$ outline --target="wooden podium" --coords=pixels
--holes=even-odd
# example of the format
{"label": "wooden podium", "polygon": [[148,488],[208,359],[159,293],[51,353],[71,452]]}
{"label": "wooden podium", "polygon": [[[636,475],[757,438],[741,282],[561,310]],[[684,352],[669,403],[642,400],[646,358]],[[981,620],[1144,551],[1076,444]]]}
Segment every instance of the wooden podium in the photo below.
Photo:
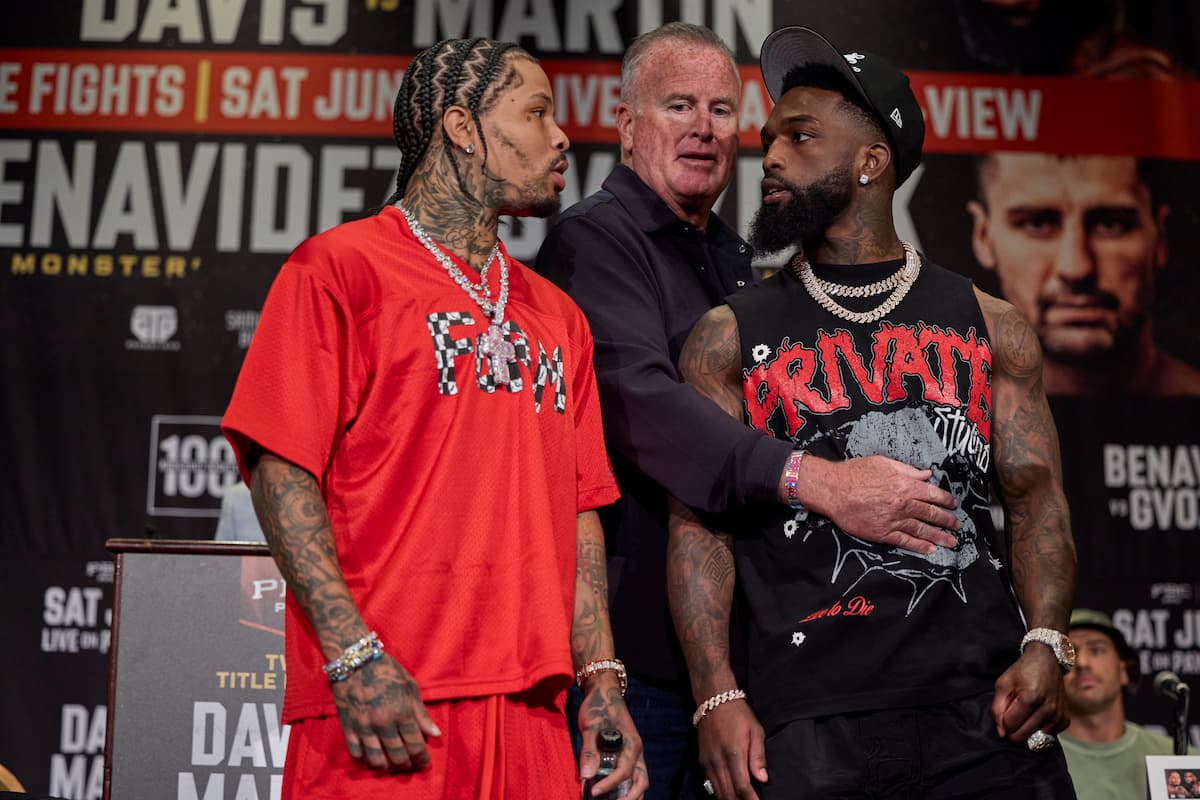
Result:
{"label": "wooden podium", "polygon": [[265,545],[227,542],[111,539],[106,544],[116,561],[104,774],[104,798],[278,798],[288,729],[280,724],[284,678],[284,583]]}

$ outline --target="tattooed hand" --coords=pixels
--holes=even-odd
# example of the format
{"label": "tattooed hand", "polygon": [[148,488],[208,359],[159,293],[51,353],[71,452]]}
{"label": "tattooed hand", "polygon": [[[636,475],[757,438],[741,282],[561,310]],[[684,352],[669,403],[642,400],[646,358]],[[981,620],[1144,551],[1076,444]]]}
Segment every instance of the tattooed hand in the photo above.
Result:
{"label": "tattooed hand", "polygon": [[[342,574],[327,510],[317,479],[308,471],[266,452],[252,470],[251,490],[256,512],[275,560],[287,583],[290,597],[297,602],[317,633],[325,660],[336,659],[347,645],[369,633]],[[440,735],[420,699],[416,681],[393,659],[385,653],[380,659],[369,663],[331,687],[349,752],[355,758],[364,758],[374,768],[410,771],[429,767],[429,756],[424,743],[427,737]]]}
{"label": "tattooed hand", "polygon": [[[617,786],[624,780],[632,780],[628,798],[641,798],[649,784],[642,750],[642,743],[622,697],[618,676],[613,671],[602,670],[585,681],[585,695],[577,723],[583,740],[579,774],[584,781],[595,775],[599,765],[597,738],[600,731],[606,728],[616,728],[623,735],[623,747],[615,772],[596,784],[592,793],[600,794]],[[587,511],[577,515],[576,589],[571,641],[573,658],[577,668],[597,659],[611,658],[613,644],[607,609],[607,574],[603,532],[596,511]]]}
{"label": "tattooed hand", "polygon": [[583,741],[580,759],[580,776],[584,781],[595,775],[599,766],[598,735],[602,729],[613,728],[621,732],[623,745],[616,769],[593,787],[593,795],[600,795],[617,787],[622,781],[631,780],[631,786],[625,797],[631,800],[642,797],[650,784],[642,750],[642,743],[622,697],[618,681],[613,672],[601,672],[588,679],[578,722]]}
{"label": "tattooed hand", "polygon": [[427,769],[431,763],[425,740],[441,735],[420,698],[417,683],[400,664],[386,654],[356,671],[346,680],[332,684],[333,695],[349,752],[355,759],[364,759],[374,768],[406,772]]}

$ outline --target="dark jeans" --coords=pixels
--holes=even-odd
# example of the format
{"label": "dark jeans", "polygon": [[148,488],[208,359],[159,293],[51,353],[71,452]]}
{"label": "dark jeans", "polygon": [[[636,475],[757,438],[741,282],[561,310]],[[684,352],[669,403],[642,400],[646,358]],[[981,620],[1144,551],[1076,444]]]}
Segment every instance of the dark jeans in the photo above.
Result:
{"label": "dark jeans", "polygon": [[[708,796],[700,787],[703,777],[697,761],[696,737],[690,722],[694,703],[689,695],[681,695],[629,676],[625,700],[642,740],[650,785],[645,797],[649,800],[707,800]],[[583,744],[577,723],[582,697],[580,690],[572,685],[567,694],[567,719],[577,759]]]}
{"label": "dark jeans", "polygon": [[761,800],[796,800],[800,798],[826,798],[848,800],[1075,800],[1061,747],[1033,753],[1023,743],[1015,744],[997,737],[990,710],[993,695],[988,693],[940,705],[796,720],[772,732],[765,742],[769,783],[756,787]]}

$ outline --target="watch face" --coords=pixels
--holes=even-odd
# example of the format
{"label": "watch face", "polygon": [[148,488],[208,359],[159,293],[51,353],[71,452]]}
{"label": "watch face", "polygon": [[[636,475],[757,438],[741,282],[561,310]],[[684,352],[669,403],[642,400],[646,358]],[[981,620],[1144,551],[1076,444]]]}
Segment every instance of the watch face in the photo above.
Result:
{"label": "watch face", "polygon": [[1069,667],[1074,667],[1076,660],[1076,650],[1071,640],[1067,636],[1062,636],[1060,640],[1061,652],[1061,660]]}

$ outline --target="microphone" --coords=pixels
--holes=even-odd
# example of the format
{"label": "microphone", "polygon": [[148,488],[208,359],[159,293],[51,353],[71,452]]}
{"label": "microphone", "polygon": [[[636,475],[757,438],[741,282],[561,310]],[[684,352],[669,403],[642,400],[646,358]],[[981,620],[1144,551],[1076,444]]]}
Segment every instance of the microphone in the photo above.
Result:
{"label": "microphone", "polygon": [[1181,695],[1185,695],[1190,691],[1190,687],[1176,674],[1170,671],[1162,671],[1157,673],[1153,681],[1153,688],[1156,694],[1177,702]]}
{"label": "microphone", "polygon": [[1187,720],[1190,701],[1190,688],[1187,683],[1183,682],[1178,675],[1170,671],[1162,671],[1157,673],[1153,681],[1153,686],[1155,693],[1175,702],[1174,723],[1171,727],[1172,731],[1175,755],[1182,756],[1187,754],[1189,743]]}

